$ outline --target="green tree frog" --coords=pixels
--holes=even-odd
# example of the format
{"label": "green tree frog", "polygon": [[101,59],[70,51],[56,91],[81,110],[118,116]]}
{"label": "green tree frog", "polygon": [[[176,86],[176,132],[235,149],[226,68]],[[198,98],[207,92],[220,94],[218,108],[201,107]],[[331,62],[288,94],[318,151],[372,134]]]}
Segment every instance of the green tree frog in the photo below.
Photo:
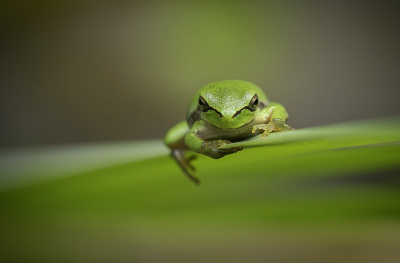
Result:
{"label": "green tree frog", "polygon": [[259,87],[252,83],[245,81],[231,80],[212,83],[199,90],[190,102],[186,116],[186,121],[181,122],[170,129],[165,136],[164,142],[171,150],[171,154],[183,171],[194,183],[199,184],[199,180],[190,173],[188,169],[195,170],[191,163],[195,156],[186,157],[185,152],[191,150],[197,153],[216,159],[241,151],[243,147],[219,148],[220,146],[239,141],[260,134],[263,138],[272,132],[277,132],[294,129],[285,123],[288,114],[284,107],[279,103],[269,102],[265,94]]}

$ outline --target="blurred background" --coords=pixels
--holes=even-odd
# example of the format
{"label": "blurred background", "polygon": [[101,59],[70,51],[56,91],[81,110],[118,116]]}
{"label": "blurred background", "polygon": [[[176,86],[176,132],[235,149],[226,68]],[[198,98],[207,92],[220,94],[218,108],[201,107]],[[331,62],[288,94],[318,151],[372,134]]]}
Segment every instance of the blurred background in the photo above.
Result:
{"label": "blurred background", "polygon": [[[292,127],[301,128],[400,114],[400,27],[399,4],[395,1],[208,1],[187,1],[1,0],[0,9],[0,258],[8,262],[307,262],[397,262],[400,257],[400,131],[399,118],[329,127],[329,140],[314,140],[250,148],[217,161],[200,155],[194,164],[203,183],[199,188],[191,184],[171,159],[161,141],[168,129],[184,119],[188,103],[197,90],[212,82],[230,79],[248,80],[260,86],[271,100],[282,103],[290,113],[289,123]],[[348,136],[334,138],[340,131]],[[326,148],[333,141],[336,147]]]}
{"label": "blurred background", "polygon": [[0,6],[0,84],[2,92],[0,98],[0,144],[1,148],[91,142],[131,140],[163,137],[168,129],[185,118],[186,107],[196,90],[212,82],[229,79],[239,79],[254,82],[265,91],[270,100],[284,104],[290,113],[289,125],[299,128],[366,118],[399,114],[400,52],[398,1],[196,1],[89,1],[3,0]]}

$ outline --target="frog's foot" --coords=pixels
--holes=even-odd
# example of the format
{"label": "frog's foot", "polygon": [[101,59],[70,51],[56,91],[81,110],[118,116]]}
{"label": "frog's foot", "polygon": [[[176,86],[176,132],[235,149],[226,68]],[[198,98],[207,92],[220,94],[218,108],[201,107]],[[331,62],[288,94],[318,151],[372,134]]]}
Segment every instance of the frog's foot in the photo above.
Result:
{"label": "frog's foot", "polygon": [[271,132],[278,132],[290,130],[294,130],[294,128],[293,128],[288,125],[283,121],[279,119],[274,119],[273,121],[272,119],[269,123],[265,124],[254,125],[252,131],[252,133],[254,133],[259,129],[264,131],[261,136],[263,138],[267,137]]}
{"label": "frog's foot", "polygon": [[242,146],[238,147],[224,148],[217,148],[220,146],[225,145],[230,143],[230,141],[226,140],[215,140],[211,141],[205,141],[200,150],[200,154],[201,153],[214,159],[218,159],[227,155],[235,153],[242,150],[243,148]]}
{"label": "frog's foot", "polygon": [[185,156],[185,150],[179,149],[174,149],[176,150],[172,150],[171,155],[176,161],[180,167],[187,177],[197,185],[201,184],[200,183],[199,179],[192,175],[189,171],[189,169],[193,171],[195,171],[195,167],[190,163],[196,158],[195,154],[188,157]]}

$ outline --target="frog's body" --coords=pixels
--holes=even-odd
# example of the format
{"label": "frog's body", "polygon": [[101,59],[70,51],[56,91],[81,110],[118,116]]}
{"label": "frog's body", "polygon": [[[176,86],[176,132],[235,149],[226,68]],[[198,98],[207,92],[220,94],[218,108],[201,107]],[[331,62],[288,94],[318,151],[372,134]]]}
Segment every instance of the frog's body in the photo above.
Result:
{"label": "frog's body", "polygon": [[221,148],[217,148],[228,143],[242,140],[253,136],[262,132],[262,137],[266,137],[269,133],[278,131],[289,130],[293,128],[285,124],[288,115],[283,106],[277,103],[269,102],[267,98],[261,89],[252,83],[244,81],[232,80],[227,81],[222,81],[210,84],[199,90],[190,103],[187,111],[186,120],[176,125],[169,130],[163,142],[172,150],[171,154],[178,163],[186,175],[197,184],[199,180],[189,173],[188,168],[194,170],[194,167],[189,162],[194,158],[186,158],[185,153],[186,150],[192,150],[215,159],[240,151],[243,147]]}

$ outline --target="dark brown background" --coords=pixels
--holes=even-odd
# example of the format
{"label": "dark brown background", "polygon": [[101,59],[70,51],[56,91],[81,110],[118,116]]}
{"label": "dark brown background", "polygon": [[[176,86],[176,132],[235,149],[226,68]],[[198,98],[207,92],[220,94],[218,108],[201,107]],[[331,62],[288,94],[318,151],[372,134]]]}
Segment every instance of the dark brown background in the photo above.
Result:
{"label": "dark brown background", "polygon": [[271,100],[283,103],[290,113],[289,124],[298,128],[375,117],[400,114],[399,94],[400,66],[399,5],[394,1],[223,1],[205,1],[189,3],[182,1],[99,1],[51,1],[3,0],[0,6],[1,39],[0,44],[0,148],[101,141],[131,140],[149,138],[161,138],[172,125],[184,119],[186,107],[196,90],[212,82],[227,79],[241,79],[254,82],[264,89]]}

